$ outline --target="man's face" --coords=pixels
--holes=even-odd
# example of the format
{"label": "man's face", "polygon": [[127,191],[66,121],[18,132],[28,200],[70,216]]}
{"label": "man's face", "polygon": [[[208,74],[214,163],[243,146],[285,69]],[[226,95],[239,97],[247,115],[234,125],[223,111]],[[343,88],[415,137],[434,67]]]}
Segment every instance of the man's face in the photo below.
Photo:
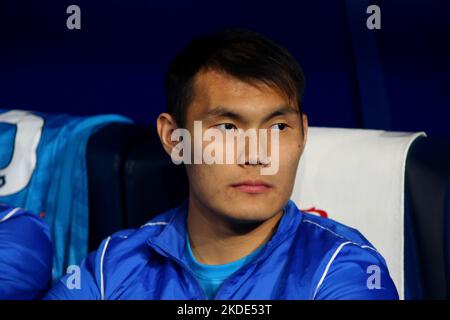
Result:
{"label": "man's face", "polygon": [[[274,130],[279,130],[279,162],[278,171],[273,175],[261,175],[262,164],[238,164],[236,160],[233,164],[187,164],[186,168],[190,186],[190,199],[208,210],[225,218],[242,222],[261,222],[270,218],[279,212],[289,199],[293,189],[298,163],[306,142],[307,119],[300,117],[297,104],[289,103],[288,98],[278,90],[263,84],[258,85],[247,83],[220,72],[209,70],[198,73],[194,80],[194,97],[186,112],[186,127],[194,137],[194,121],[202,120],[202,132],[210,128],[216,128],[225,133],[230,130],[267,129],[269,134]],[[245,182],[262,182],[266,186],[248,186]],[[250,151],[248,146],[244,152],[248,161]],[[212,142],[203,142],[203,150],[207,144]],[[269,147],[269,155],[275,148]],[[192,138],[192,150],[194,150],[194,143]]]}

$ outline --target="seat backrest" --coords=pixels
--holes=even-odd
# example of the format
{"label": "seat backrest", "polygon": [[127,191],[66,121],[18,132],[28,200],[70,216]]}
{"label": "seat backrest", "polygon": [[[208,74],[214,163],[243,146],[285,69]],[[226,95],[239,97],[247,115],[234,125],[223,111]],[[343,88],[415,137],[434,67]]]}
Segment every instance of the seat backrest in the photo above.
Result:
{"label": "seat backrest", "polygon": [[178,205],[188,195],[187,180],[183,167],[174,165],[168,155],[164,152],[156,132],[155,128],[132,124],[112,124],[103,128],[91,137],[88,145],[87,162],[89,179],[90,225],[89,249],[94,250],[98,247],[101,241],[113,233],[123,229],[136,228],[147,222],[155,215]]}
{"label": "seat backrest", "polygon": [[430,137],[417,139],[410,148],[406,169],[406,206],[405,219],[409,227],[405,232],[405,281],[410,290],[412,298],[439,299],[450,299],[450,245],[450,143],[450,139]]}

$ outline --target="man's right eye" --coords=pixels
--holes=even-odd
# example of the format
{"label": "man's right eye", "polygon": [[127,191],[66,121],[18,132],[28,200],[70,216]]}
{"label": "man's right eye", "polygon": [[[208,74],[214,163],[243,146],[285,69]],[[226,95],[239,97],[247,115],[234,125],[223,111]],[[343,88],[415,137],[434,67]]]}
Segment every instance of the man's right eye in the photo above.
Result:
{"label": "man's right eye", "polygon": [[237,129],[237,128],[234,124],[228,123],[222,123],[224,124],[220,124],[216,126],[219,130],[223,130],[225,131]]}

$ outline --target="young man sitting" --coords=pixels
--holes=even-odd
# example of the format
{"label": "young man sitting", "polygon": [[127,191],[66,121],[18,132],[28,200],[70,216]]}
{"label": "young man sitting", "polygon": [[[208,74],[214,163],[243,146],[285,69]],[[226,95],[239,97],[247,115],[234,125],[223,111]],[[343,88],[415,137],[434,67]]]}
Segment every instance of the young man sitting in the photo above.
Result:
{"label": "young man sitting", "polygon": [[[195,136],[195,124],[204,130],[215,129],[225,135],[243,130],[265,130],[271,137],[276,135],[276,145],[270,145],[271,157],[279,162],[275,174],[261,174],[263,169],[269,167],[269,162],[252,148],[230,149],[237,152],[233,163],[197,163],[189,152],[218,142],[205,139],[198,145],[184,135],[183,159],[189,181],[189,197],[178,207],[160,214],[139,229],[119,232],[104,240],[99,249],[88,256],[81,266],[81,287],[73,289],[66,287],[67,277],[63,277],[47,295],[47,299],[399,299],[383,258],[359,232],[334,221],[310,215],[300,211],[290,199],[299,161],[307,141],[308,121],[302,110],[302,97],[305,81],[300,67],[288,51],[260,34],[247,30],[231,29],[193,40],[171,63],[166,78],[167,113],[160,114],[157,120],[157,129],[164,149],[171,155],[177,154],[180,139],[173,139],[176,130],[185,129],[191,136]],[[375,285],[370,285],[368,267],[377,266],[379,278]],[[228,140],[222,147],[223,154],[230,152]]]}

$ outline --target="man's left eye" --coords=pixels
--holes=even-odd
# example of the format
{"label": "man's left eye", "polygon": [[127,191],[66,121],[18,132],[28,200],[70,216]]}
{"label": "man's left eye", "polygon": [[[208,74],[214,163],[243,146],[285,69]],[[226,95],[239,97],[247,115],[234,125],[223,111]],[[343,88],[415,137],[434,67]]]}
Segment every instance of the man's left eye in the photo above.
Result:
{"label": "man's left eye", "polygon": [[271,130],[284,130],[287,126],[287,124],[283,123],[278,123],[270,127]]}

